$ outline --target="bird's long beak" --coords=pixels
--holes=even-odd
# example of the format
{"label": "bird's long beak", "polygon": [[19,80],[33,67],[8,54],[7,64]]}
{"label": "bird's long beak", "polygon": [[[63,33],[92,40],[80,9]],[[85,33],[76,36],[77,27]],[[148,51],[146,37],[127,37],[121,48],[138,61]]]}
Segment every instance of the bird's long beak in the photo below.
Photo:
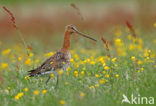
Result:
{"label": "bird's long beak", "polygon": [[77,31],[79,30],[74,29],[76,33],[82,36],[90,39],[97,42],[97,40],[96,40],[93,38],[92,38],[89,36],[85,34],[82,34],[84,33]]}

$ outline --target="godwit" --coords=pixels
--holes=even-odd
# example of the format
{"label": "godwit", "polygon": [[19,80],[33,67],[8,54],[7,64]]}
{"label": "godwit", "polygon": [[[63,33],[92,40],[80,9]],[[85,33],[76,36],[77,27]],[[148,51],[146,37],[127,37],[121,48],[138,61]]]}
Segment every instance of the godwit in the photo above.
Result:
{"label": "godwit", "polygon": [[70,43],[71,35],[74,33],[76,33],[83,36],[84,37],[88,38],[94,41],[96,41],[96,40],[78,31],[76,27],[73,25],[67,25],[65,28],[64,40],[62,48],[59,50],[52,56],[45,61],[38,67],[32,70],[30,70],[28,75],[31,77],[34,76],[43,75],[47,75],[49,76],[46,82],[46,84],[47,84],[51,77],[50,78],[50,74],[58,75],[57,76],[57,78],[56,87],[58,83],[58,76],[59,78],[58,71],[58,70],[63,69],[63,71],[65,71],[70,63],[71,54],[70,53]]}

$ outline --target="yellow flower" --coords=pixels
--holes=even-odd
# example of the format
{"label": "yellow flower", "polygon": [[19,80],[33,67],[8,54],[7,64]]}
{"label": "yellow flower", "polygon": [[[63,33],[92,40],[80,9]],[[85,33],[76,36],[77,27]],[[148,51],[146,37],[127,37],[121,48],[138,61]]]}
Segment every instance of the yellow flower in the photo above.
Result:
{"label": "yellow flower", "polygon": [[99,87],[99,84],[95,84],[95,87]]}
{"label": "yellow flower", "polygon": [[148,54],[152,51],[146,49],[144,52],[144,56],[147,57],[150,55]]}
{"label": "yellow flower", "polygon": [[98,83],[103,84],[104,83],[104,79],[102,79],[98,81],[100,82]]}
{"label": "yellow flower", "polygon": [[12,89],[10,88],[12,87],[8,87],[8,90]]}
{"label": "yellow flower", "polygon": [[39,94],[39,90],[35,90],[33,93],[35,94],[33,95],[38,95]]}
{"label": "yellow flower", "polygon": [[14,99],[17,100],[20,98],[17,96],[15,96]]}
{"label": "yellow flower", "polygon": [[103,66],[106,66],[106,63],[103,63]]}
{"label": "yellow flower", "polygon": [[26,65],[31,65],[31,59],[29,57],[25,62]]}
{"label": "yellow flower", "polygon": [[84,75],[84,71],[81,71],[81,74]]}
{"label": "yellow flower", "polygon": [[71,69],[68,65],[67,70],[67,71],[71,70]]}
{"label": "yellow flower", "polygon": [[115,75],[117,79],[119,76],[118,74]]}
{"label": "yellow flower", "polygon": [[102,71],[103,74],[107,73],[105,72],[107,71]]}
{"label": "yellow flower", "polygon": [[138,73],[140,73],[140,70],[137,70]]}
{"label": "yellow flower", "polygon": [[25,76],[25,79],[30,79],[30,77],[29,76]]}
{"label": "yellow flower", "polygon": [[148,50],[148,53],[151,53],[151,50]]}
{"label": "yellow flower", "polygon": [[52,56],[54,53],[52,52],[48,52],[50,53],[46,53],[45,56],[48,57]]}
{"label": "yellow flower", "polygon": [[78,71],[74,71],[74,74],[77,78],[78,74]]}
{"label": "yellow flower", "polygon": [[99,78],[97,77],[101,76],[99,74],[95,74],[95,77]]}
{"label": "yellow flower", "polygon": [[35,55],[32,53],[30,53],[29,56],[32,57]]}
{"label": "yellow flower", "polygon": [[121,41],[118,37],[115,41],[116,43],[120,43]]}
{"label": "yellow flower", "polygon": [[146,60],[149,60],[149,57],[146,57]]}
{"label": "yellow flower", "polygon": [[63,73],[63,70],[61,68],[58,73],[60,75],[64,74]]}
{"label": "yellow flower", "polygon": [[88,87],[91,89],[92,89],[95,87],[93,86]]}
{"label": "yellow flower", "polygon": [[50,62],[51,66],[53,63],[54,62]]}
{"label": "yellow flower", "polygon": [[137,45],[137,48],[141,50],[142,49],[142,45]]}
{"label": "yellow flower", "polygon": [[107,70],[110,68],[107,66],[105,66],[104,69]]}
{"label": "yellow flower", "polygon": [[84,71],[87,69],[84,67],[81,69]]}
{"label": "yellow flower", "polygon": [[23,96],[25,94],[22,92],[18,93],[17,95],[19,98]]}
{"label": "yellow flower", "polygon": [[82,97],[86,96],[85,95],[85,93],[81,92],[80,95]]}
{"label": "yellow flower", "polygon": [[8,67],[8,63],[1,63],[1,69],[4,69]]}
{"label": "yellow flower", "polygon": [[39,59],[37,59],[36,58],[35,63],[39,63]]}
{"label": "yellow flower", "polygon": [[45,94],[47,93],[47,90],[43,89],[45,90],[42,90],[42,93]]}
{"label": "yellow flower", "polygon": [[137,63],[140,65],[141,63],[142,65],[142,61],[139,60]]}
{"label": "yellow flower", "polygon": [[75,60],[72,58],[71,57],[70,62],[73,62]]}
{"label": "yellow flower", "polygon": [[12,49],[6,49],[2,51],[2,55],[5,55],[3,56],[10,54],[11,50]]}
{"label": "yellow flower", "polygon": [[77,61],[79,58],[80,57],[76,54],[75,53],[74,57]]}
{"label": "yellow flower", "polygon": [[96,63],[93,61],[91,61],[90,64],[93,65]]}
{"label": "yellow flower", "polygon": [[54,76],[54,74],[50,74],[51,78],[55,77]]}
{"label": "yellow flower", "polygon": [[70,83],[66,82],[65,81],[65,85],[68,85]]}
{"label": "yellow flower", "polygon": [[132,55],[131,60],[136,61],[135,56],[133,56]]}
{"label": "yellow flower", "polygon": [[24,91],[27,92],[28,90],[28,88],[24,88]]}
{"label": "yellow flower", "polygon": [[80,66],[77,64],[76,63],[74,67],[77,68]]}
{"label": "yellow flower", "polygon": [[63,100],[60,100],[60,104],[63,105],[67,103]]}
{"label": "yellow flower", "polygon": [[116,57],[112,59],[112,62],[114,62],[118,59]]}
{"label": "yellow flower", "polygon": [[109,78],[111,76],[108,74],[106,74],[105,77]]}
{"label": "yellow flower", "polygon": [[18,57],[18,61],[21,61],[22,59],[22,57]]}
{"label": "yellow flower", "polygon": [[144,71],[144,68],[142,66],[141,70]]}
{"label": "yellow flower", "polygon": [[90,60],[91,59],[88,59],[90,58],[86,59],[89,64]]}
{"label": "yellow flower", "polygon": [[105,80],[106,83],[108,83],[108,80]]}
{"label": "yellow flower", "polygon": [[121,47],[123,44],[119,38],[118,38],[116,39],[115,40],[115,45],[119,47]]}

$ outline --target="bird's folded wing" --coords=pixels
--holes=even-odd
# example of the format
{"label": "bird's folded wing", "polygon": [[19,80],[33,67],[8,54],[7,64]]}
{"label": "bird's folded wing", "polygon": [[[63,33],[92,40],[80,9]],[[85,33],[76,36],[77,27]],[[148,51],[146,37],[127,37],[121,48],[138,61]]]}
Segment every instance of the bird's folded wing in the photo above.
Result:
{"label": "bird's folded wing", "polygon": [[52,56],[45,61],[38,67],[33,70],[30,70],[29,73],[30,76],[38,75],[46,72],[51,71],[52,67],[55,71],[56,70],[62,67],[63,65],[64,59],[65,61],[64,57],[64,53],[63,53],[59,51],[57,52]]}

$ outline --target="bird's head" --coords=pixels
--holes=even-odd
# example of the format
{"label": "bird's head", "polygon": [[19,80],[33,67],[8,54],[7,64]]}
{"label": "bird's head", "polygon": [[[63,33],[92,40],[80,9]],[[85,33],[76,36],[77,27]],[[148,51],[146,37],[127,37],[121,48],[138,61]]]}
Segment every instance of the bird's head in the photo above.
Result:
{"label": "bird's head", "polygon": [[71,32],[69,33],[74,33],[78,30],[77,29],[74,25],[71,24],[66,26],[66,31]]}
{"label": "bird's head", "polygon": [[83,32],[79,32],[75,26],[71,24],[66,26],[66,31],[67,31],[72,34],[72,33],[76,33],[82,36],[90,39],[94,41],[98,41],[94,39],[87,35],[82,33]]}

